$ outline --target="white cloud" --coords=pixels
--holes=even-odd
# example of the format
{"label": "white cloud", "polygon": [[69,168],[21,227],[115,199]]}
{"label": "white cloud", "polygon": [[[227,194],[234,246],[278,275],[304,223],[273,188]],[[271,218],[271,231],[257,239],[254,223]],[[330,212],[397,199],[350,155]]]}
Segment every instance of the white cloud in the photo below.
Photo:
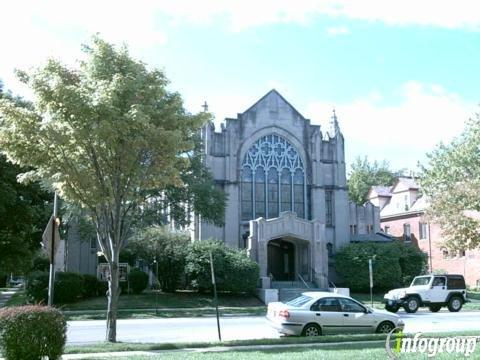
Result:
{"label": "white cloud", "polygon": [[480,26],[480,14],[477,1],[473,0],[444,1],[430,0],[404,0],[400,1],[368,0],[357,1],[345,0],[299,0],[294,3],[289,0],[264,0],[260,1],[246,0],[205,0],[201,1],[189,0],[178,0],[174,2],[167,1],[158,3],[158,10],[167,15],[176,22],[183,22],[206,23],[221,19],[230,24],[235,31],[250,27],[275,23],[296,23],[303,24],[307,23],[316,17],[324,15],[336,18],[346,18],[371,21],[379,21],[391,25],[420,25],[450,28],[465,28],[478,30]]}
{"label": "white cloud", "polygon": [[431,151],[440,141],[447,142],[462,131],[465,120],[472,116],[475,109],[474,104],[468,104],[457,95],[436,84],[424,84],[413,81],[401,85],[401,101],[394,105],[383,105],[381,96],[376,90],[364,97],[349,103],[337,104],[326,102],[313,102],[308,105],[305,115],[313,121],[322,124],[322,128],[328,128],[328,121],[324,119],[330,119],[332,107],[336,109],[341,129],[346,139],[347,155],[351,161],[353,157],[366,155],[370,158],[380,160],[385,159],[390,160],[395,167],[415,167],[416,162],[424,159],[425,153]]}
{"label": "white cloud", "polygon": [[346,35],[347,35],[351,32],[350,31],[347,27],[343,26],[339,26],[341,27],[330,27],[326,29],[327,34],[331,36]]}
{"label": "white cloud", "polygon": [[0,45],[2,52],[0,59],[0,77],[7,87],[15,92],[28,96],[28,91],[15,78],[13,74],[14,68],[24,69],[37,66],[47,58],[53,56],[67,63],[81,56],[80,43],[89,41],[90,37],[96,33],[100,33],[105,40],[119,44],[126,41],[134,57],[140,50],[159,44],[164,44],[167,40],[166,34],[159,28],[160,24],[155,15],[154,8],[147,1],[139,0],[134,3],[128,2],[100,1],[87,0],[79,2],[58,0],[38,1],[7,2],[2,5],[0,27],[1,36]]}

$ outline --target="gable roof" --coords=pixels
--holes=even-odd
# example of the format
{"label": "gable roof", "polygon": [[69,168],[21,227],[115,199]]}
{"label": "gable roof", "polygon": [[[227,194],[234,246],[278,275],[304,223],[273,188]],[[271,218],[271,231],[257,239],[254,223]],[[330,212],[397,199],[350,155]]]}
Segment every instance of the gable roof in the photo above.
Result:
{"label": "gable roof", "polygon": [[370,195],[374,193],[378,196],[391,197],[392,195],[390,186],[372,186],[369,191],[368,196],[369,199],[370,197]]}
{"label": "gable roof", "polygon": [[407,189],[408,190],[417,190],[421,187],[415,182],[415,179],[410,177],[398,177],[395,183],[392,187],[391,192],[395,194],[397,187],[403,187]]}
{"label": "gable roof", "polygon": [[275,89],[273,89],[268,92],[261,98],[246,110],[242,113],[246,113],[250,111],[254,108],[258,106],[260,103],[265,102],[271,97],[273,96],[277,97],[293,110],[294,114],[295,113],[303,119],[306,120],[304,116],[293,106]]}

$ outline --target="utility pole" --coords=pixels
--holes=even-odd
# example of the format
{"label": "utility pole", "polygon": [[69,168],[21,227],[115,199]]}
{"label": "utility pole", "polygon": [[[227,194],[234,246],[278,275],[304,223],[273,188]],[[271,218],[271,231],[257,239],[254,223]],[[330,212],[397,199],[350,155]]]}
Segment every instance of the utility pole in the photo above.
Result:
{"label": "utility pole", "polygon": [[218,304],[217,291],[215,277],[213,259],[212,253],[210,250],[210,259],[211,269],[212,281],[214,293],[214,303],[216,310],[217,328],[219,341],[222,341],[221,336],[220,324],[219,317]]}
{"label": "utility pole", "polygon": [[50,268],[49,276],[48,299],[48,307],[53,305],[54,290],[55,268],[55,239],[57,222],[57,193],[55,190],[54,198],[53,211],[53,215],[51,219],[52,225],[51,223],[52,231],[51,235],[50,258]]}
{"label": "utility pole", "polygon": [[369,265],[369,275],[370,285],[370,289],[371,305],[373,309],[373,274],[372,263],[372,259],[370,258],[368,263]]}

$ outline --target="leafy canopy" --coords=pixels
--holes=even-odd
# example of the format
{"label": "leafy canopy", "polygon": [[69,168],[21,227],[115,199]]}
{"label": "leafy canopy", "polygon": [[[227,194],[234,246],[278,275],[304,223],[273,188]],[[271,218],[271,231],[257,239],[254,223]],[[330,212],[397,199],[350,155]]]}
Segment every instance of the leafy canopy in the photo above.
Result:
{"label": "leafy canopy", "polygon": [[[106,241],[114,240],[116,246],[121,245],[126,237],[127,214],[144,201],[146,192],[181,184],[180,172],[188,163],[186,154],[193,149],[193,135],[206,119],[207,114],[191,115],[184,110],[180,94],[166,91],[167,79],[161,70],[148,70],[144,64],[131,58],[126,48],[118,49],[98,38],[94,38],[92,45],[83,47],[88,59],[81,62],[78,69],[70,69],[52,58],[42,67],[29,74],[22,72],[18,76],[32,88],[36,96],[35,109],[28,109],[16,106],[14,102],[6,100],[0,101],[0,113],[2,117],[0,136],[0,145],[10,160],[19,165],[35,167],[29,175],[51,180],[61,193],[62,198],[90,210],[97,228]],[[103,250],[109,259],[109,251]]]}
{"label": "leafy canopy", "polygon": [[[31,265],[35,251],[40,248],[41,235],[50,215],[52,195],[46,191],[37,183],[21,184],[17,182],[17,176],[27,170],[9,162],[4,155],[0,155],[0,271],[0,275],[11,272],[18,273],[28,270]],[[0,99],[5,98],[15,102],[19,106],[29,106],[24,101],[18,98],[14,98],[7,92],[3,92],[2,85],[0,81]]]}
{"label": "leafy canopy", "polygon": [[437,222],[440,226],[445,240],[445,246],[453,250],[475,249],[480,245],[480,235],[477,221],[463,215],[463,210],[480,210],[480,117],[477,113],[475,118],[468,120],[463,132],[459,137],[455,138],[448,144],[439,144],[428,156],[428,164],[422,168],[423,173],[420,182],[428,200],[429,206],[427,212],[431,220]]}
{"label": "leafy canopy", "polygon": [[349,174],[348,182],[349,196],[350,200],[362,206],[367,200],[367,196],[370,189],[373,186],[381,185],[386,186],[391,186],[395,180],[395,176],[393,172],[390,168],[388,162],[384,161],[380,163],[376,161],[372,163],[369,162],[367,157],[362,158],[357,157],[351,166],[351,170]]}

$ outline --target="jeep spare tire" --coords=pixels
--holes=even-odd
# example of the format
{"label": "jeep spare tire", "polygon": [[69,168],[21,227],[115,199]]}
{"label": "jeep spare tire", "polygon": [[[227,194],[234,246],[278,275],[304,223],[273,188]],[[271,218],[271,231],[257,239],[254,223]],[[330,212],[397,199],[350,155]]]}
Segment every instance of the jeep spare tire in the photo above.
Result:
{"label": "jeep spare tire", "polygon": [[415,313],[418,309],[420,305],[419,302],[418,298],[414,296],[409,296],[405,301],[405,303],[404,308],[407,313]]}

